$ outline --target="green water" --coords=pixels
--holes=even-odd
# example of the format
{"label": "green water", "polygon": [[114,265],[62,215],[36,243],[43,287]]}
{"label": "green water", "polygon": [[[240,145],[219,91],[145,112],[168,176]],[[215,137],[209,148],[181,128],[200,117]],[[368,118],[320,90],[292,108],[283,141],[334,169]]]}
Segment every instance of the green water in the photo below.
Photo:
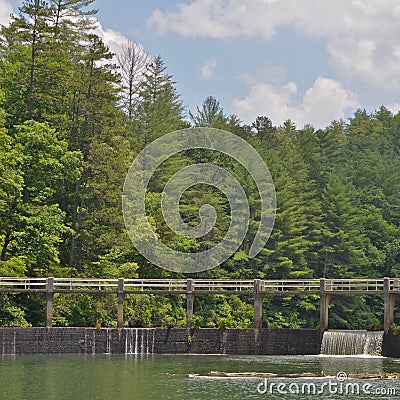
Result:
{"label": "green water", "polygon": [[[347,399],[351,398],[364,399],[400,399],[400,381],[371,381],[372,388],[396,389],[396,395],[363,394],[355,396],[326,393],[322,395],[304,394],[280,394],[275,392],[263,394],[258,392],[257,387],[265,381],[259,378],[251,379],[215,379],[189,378],[189,374],[209,375],[210,371],[233,372],[310,373],[335,375],[340,371],[351,373],[359,373],[400,372],[400,360],[381,358],[348,358],[301,356],[296,357],[268,356],[197,356],[193,355],[165,356],[158,355],[140,356],[5,356],[0,359],[0,400],[121,400],[136,399],[140,400],[159,399],[231,400],[254,399]],[[300,382],[291,378],[284,380],[285,384]],[[315,379],[311,380],[319,385],[325,380]]]}

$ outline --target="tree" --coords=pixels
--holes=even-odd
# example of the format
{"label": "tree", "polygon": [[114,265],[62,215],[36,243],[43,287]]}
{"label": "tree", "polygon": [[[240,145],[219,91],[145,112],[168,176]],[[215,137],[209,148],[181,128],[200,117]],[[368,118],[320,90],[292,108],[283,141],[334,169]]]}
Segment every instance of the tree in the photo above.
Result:
{"label": "tree", "polygon": [[22,157],[19,152],[19,148],[14,144],[12,138],[8,135],[7,131],[4,127],[4,114],[2,111],[0,114],[1,125],[0,132],[0,241],[1,245],[0,264],[0,271],[11,276],[17,275],[25,273],[25,265],[23,260],[15,258],[11,259],[7,257],[7,253],[8,247],[13,239],[13,223],[9,216],[14,214],[22,195],[23,187],[23,176],[20,167]]}
{"label": "tree", "polygon": [[[43,68],[46,62],[47,49],[51,40],[50,35],[51,31],[49,23],[52,11],[46,2],[41,0],[25,0],[19,9],[20,13],[19,17],[14,16],[9,27],[3,26],[1,31],[2,49],[7,55],[6,61],[10,62],[8,71],[14,79],[10,82],[5,81],[11,85],[15,83],[21,87],[17,94],[22,97],[16,98],[14,91],[10,88],[5,91],[6,99],[6,111],[9,103],[9,107],[15,109],[13,116],[14,120],[22,121],[35,117],[39,117],[43,112],[41,95],[44,91],[46,86],[46,69]],[[13,66],[13,62],[17,61],[17,65]],[[17,101],[15,105],[10,103]],[[10,94],[15,96],[9,98]],[[5,76],[6,80],[9,76]]]}
{"label": "tree", "polygon": [[323,218],[322,237],[320,254],[321,258],[321,270],[319,271],[320,276],[328,278],[363,276],[366,272],[364,268],[368,266],[368,260],[365,255],[366,238],[362,232],[361,216],[356,205],[354,188],[347,184],[338,176],[330,176],[326,187],[322,196]]}
{"label": "tree", "polygon": [[140,149],[159,137],[165,134],[185,127],[186,125],[183,120],[183,116],[184,110],[171,75],[165,73],[166,67],[161,57],[159,55],[147,65],[143,80],[139,86],[139,102],[135,116],[136,122],[136,131],[139,138],[139,148]]}
{"label": "tree", "polygon": [[84,9],[91,5],[95,0],[49,0],[53,10],[53,28],[55,37],[59,38],[61,32],[67,30],[69,34],[82,28],[82,27],[87,28],[92,26],[92,23],[84,17],[93,15],[97,13],[98,9],[84,10]]}
{"label": "tree", "polygon": [[[71,239],[69,258],[69,265],[81,271],[90,266],[91,262],[96,261],[99,254],[105,254],[107,246],[111,246],[114,240],[118,240],[116,236],[106,244],[98,242],[116,228],[122,229],[122,215],[120,209],[120,198],[124,178],[128,168],[129,146],[123,138],[122,114],[117,107],[118,99],[117,86],[119,81],[113,66],[106,63],[112,56],[108,49],[97,35],[91,34],[86,37],[86,47],[84,52],[81,56],[81,62],[77,64],[74,72],[75,78],[73,101],[73,114],[70,126],[69,139],[70,145],[75,149],[79,149],[83,155],[83,171],[81,175],[76,181],[73,189],[69,191],[69,211],[73,229],[75,234]],[[94,227],[104,230],[101,235],[94,236]],[[104,211],[100,218],[100,210]],[[103,189],[108,185],[108,190]]]}
{"label": "tree", "polygon": [[269,146],[273,147],[277,137],[276,128],[272,126],[272,121],[268,117],[264,116],[258,116],[251,126],[255,132],[255,135],[261,144],[267,140]]}
{"label": "tree", "polygon": [[139,88],[140,84],[144,78],[146,67],[150,60],[148,56],[141,45],[135,42],[128,40],[126,44],[122,47],[121,51],[117,56],[118,61],[121,73],[121,81],[124,97],[123,102],[123,106],[127,113],[130,121],[133,119],[134,112],[139,100]]}
{"label": "tree", "polygon": [[[65,181],[74,180],[79,172],[80,153],[69,151],[67,142],[59,138],[55,130],[51,128],[46,124],[31,121],[15,127],[14,137],[2,137],[17,150],[18,156],[13,164],[11,177],[15,176],[15,183],[13,187],[9,186],[8,182],[1,182],[8,195],[6,206],[2,209],[1,240],[1,259],[5,262],[12,260],[23,260],[27,273],[32,276],[45,276],[52,270],[59,266],[60,244],[70,232],[70,228],[66,224],[65,216],[57,203],[59,186],[63,185]],[[45,181],[42,176],[47,176]]]}
{"label": "tree", "polygon": [[194,126],[212,127],[216,127],[216,124],[220,124],[226,122],[226,118],[224,115],[223,110],[216,98],[208,96],[202,104],[201,108],[197,107],[195,114],[189,113],[191,119]]}

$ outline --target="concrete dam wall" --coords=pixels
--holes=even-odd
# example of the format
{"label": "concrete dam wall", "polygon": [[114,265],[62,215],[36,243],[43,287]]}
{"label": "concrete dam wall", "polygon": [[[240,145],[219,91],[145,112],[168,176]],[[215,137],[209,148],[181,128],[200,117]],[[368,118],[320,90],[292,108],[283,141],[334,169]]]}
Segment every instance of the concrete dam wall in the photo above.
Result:
{"label": "concrete dam wall", "polygon": [[0,354],[5,355],[32,354],[185,354],[189,353],[198,354],[265,355],[314,355],[319,354],[321,345],[321,335],[319,331],[311,329],[193,329],[190,330],[174,328],[168,329],[155,328],[151,329],[137,328],[126,328],[122,329],[108,328],[0,328]]}
{"label": "concrete dam wall", "polygon": [[[320,354],[323,335],[320,331],[312,329],[196,329],[172,328],[168,329],[156,328],[125,328],[121,329],[113,328],[36,328],[0,328],[0,355],[43,354],[133,354],[141,355],[145,354],[217,354],[240,355],[316,355]],[[383,334],[382,355],[390,357],[400,357],[400,337],[388,332]],[[374,333],[365,333],[361,338],[372,335]]]}

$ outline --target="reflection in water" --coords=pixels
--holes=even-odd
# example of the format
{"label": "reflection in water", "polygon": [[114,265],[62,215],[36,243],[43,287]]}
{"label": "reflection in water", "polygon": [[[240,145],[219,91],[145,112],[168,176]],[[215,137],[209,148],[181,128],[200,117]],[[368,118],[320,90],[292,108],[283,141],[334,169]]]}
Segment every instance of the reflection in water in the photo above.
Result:
{"label": "reflection in water", "polygon": [[[290,395],[284,396],[277,394],[267,396],[257,392],[257,386],[261,383],[261,379],[189,379],[188,374],[209,375],[211,371],[232,372],[256,372],[284,374],[295,373],[308,373],[334,375],[340,371],[350,373],[363,373],[396,372],[400,371],[400,360],[383,358],[372,358],[305,356],[206,356],[183,355],[175,356],[147,355],[109,356],[30,356],[2,357],[0,364],[1,399],[14,400],[28,399],[33,400],[87,400],[91,399],[102,400],[110,399],[127,400],[173,399],[182,400],[192,399],[196,400],[255,399],[265,398],[274,399],[314,399],[315,396]],[[392,381],[379,381],[383,385],[397,385]],[[329,397],[330,399],[351,398],[338,395]],[[372,398],[358,395],[356,399]],[[397,392],[400,396],[400,381]]]}
{"label": "reflection in water", "polygon": [[[336,376],[337,372],[344,371],[349,374],[379,374],[385,370],[384,366],[388,364],[384,357],[368,357],[366,356],[362,357],[340,356],[322,357],[321,355],[320,360],[321,369],[324,373],[326,375]],[[394,372],[392,371],[386,371],[389,372]]]}

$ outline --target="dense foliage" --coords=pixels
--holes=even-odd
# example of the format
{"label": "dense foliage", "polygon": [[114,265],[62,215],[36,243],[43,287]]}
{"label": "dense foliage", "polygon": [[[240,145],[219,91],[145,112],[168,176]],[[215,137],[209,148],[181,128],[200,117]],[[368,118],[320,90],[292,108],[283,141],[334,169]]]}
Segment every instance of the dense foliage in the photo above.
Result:
{"label": "dense foliage", "polygon": [[[252,219],[248,235],[239,250],[221,266],[195,277],[250,279],[338,278],[400,276],[400,114],[394,115],[384,107],[372,114],[360,109],[348,122],[334,121],[324,129],[316,129],[310,125],[298,128],[289,120],[277,128],[266,116],[259,116],[251,126],[243,124],[237,116],[227,116],[215,98],[209,97],[192,114],[183,107],[173,81],[160,56],[151,60],[136,43],[128,43],[116,59],[93,30],[90,18],[92,0],[26,0],[8,27],[1,27],[0,43],[0,276],[115,277],[180,277],[152,265],[133,248],[124,227],[121,208],[121,194],[126,173],[136,154],[154,139],[172,131],[191,126],[209,126],[226,130],[241,136],[255,147],[268,165],[276,186],[278,210],[275,227],[268,243],[256,258],[248,259],[247,252],[258,226],[260,199],[253,181],[240,166],[210,151],[189,151],[170,158],[152,179],[147,199],[147,210],[157,232],[169,246],[184,251],[200,251],[219,242],[229,225],[229,208],[223,193],[202,184],[190,188],[181,198],[181,212],[184,220],[196,226],[200,205],[211,203],[219,213],[216,227],[200,240],[179,237],[168,229],[163,221],[160,206],[162,188],[170,177],[183,166],[200,162],[220,163],[234,174],[243,186],[249,199]],[[54,324],[62,326],[97,325],[112,326],[116,324],[116,300],[111,296],[72,295],[55,297]],[[128,326],[185,326],[185,298],[178,296],[164,297],[148,295],[127,297],[125,319]],[[206,327],[252,327],[252,298],[240,297],[209,296],[195,299],[194,325]],[[318,297],[265,298],[264,325],[270,327],[318,327]],[[377,327],[383,322],[383,299],[369,297],[343,297],[334,299],[330,315],[332,327],[352,328]],[[0,295],[0,326],[44,325],[44,300],[41,295]]]}

